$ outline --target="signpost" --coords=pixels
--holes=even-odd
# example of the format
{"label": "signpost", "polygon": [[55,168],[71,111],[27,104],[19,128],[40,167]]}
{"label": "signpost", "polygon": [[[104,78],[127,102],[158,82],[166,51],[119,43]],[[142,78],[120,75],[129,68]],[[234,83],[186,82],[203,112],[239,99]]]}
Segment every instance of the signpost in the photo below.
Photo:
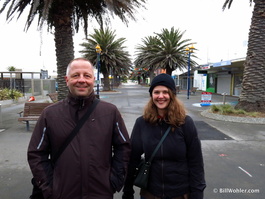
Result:
{"label": "signpost", "polygon": [[202,92],[201,97],[201,106],[210,106],[211,105],[212,93],[213,92]]}

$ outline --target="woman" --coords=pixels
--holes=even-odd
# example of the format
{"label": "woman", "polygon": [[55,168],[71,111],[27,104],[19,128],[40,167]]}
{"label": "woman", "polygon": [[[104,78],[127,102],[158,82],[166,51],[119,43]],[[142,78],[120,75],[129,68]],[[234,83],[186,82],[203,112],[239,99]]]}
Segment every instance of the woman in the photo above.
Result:
{"label": "woman", "polygon": [[200,141],[197,134],[197,130],[191,117],[188,116],[183,105],[176,96],[176,88],[173,79],[168,74],[160,74],[154,78],[149,89],[150,95],[150,99],[144,110],[144,114],[136,120],[131,137],[132,150],[128,173],[123,192],[123,199],[134,199],[134,195],[133,185],[135,170],[139,163],[142,155],[148,160],[168,127],[171,126],[171,130],[153,159],[151,166],[148,186],[146,190],[141,189],[140,194],[142,199],[202,199],[204,190],[206,186],[204,176],[204,170],[202,153]]}

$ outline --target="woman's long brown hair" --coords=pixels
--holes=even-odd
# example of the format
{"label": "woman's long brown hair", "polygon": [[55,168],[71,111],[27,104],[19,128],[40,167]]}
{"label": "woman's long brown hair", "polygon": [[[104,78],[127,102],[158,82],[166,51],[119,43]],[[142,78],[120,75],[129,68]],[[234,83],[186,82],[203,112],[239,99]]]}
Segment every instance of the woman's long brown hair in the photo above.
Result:
{"label": "woman's long brown hair", "polygon": [[[167,123],[171,124],[171,125],[176,127],[181,125],[185,123],[186,112],[185,108],[183,104],[169,88],[168,90],[170,97],[170,102],[167,108],[166,109],[166,114],[165,116]],[[153,124],[157,123],[158,119],[158,113],[156,105],[153,102],[152,96],[149,101],[145,107],[143,116],[145,120],[146,121],[152,124]]]}

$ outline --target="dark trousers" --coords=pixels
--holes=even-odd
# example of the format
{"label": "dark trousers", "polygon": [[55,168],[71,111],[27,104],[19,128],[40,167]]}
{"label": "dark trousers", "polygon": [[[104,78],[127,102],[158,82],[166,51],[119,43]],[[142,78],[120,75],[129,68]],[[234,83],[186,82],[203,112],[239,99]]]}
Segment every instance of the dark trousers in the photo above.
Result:
{"label": "dark trousers", "polygon": [[145,190],[141,189],[140,193],[141,197],[141,199],[186,199],[190,198],[188,196],[188,194],[185,194],[181,196],[177,197],[170,198],[166,197],[168,198],[163,198],[155,196],[149,192]]}

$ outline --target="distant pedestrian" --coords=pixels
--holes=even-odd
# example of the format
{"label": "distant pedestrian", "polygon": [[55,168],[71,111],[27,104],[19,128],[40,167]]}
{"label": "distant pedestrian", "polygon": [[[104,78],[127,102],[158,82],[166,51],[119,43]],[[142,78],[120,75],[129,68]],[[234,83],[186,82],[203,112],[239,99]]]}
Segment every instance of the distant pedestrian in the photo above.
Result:
{"label": "distant pedestrian", "polygon": [[31,138],[28,149],[28,160],[32,173],[37,184],[41,190],[45,199],[112,199],[115,192],[121,190],[126,176],[130,153],[130,140],[123,120],[119,111],[114,105],[100,100],[94,110],[81,128],[78,133],[67,146],[55,163],[51,162],[49,157],[53,158],[76,125],[96,100],[94,92],[94,68],[90,61],[83,58],[77,58],[70,62],[68,66],[65,79],[69,90],[67,98],[48,107],[43,111],[36,125]]}
{"label": "distant pedestrian", "polygon": [[123,193],[122,199],[133,199],[134,191],[133,187],[135,170],[139,163],[143,154],[146,160],[148,160],[167,129],[171,127],[169,133],[162,144],[151,163],[149,181],[147,189],[141,189],[140,194],[142,199],[202,199],[204,190],[206,186],[204,175],[204,168],[201,144],[197,134],[197,130],[191,117],[187,115],[183,105],[176,96],[176,87],[172,78],[166,74],[160,74],[154,78],[149,89],[150,95],[150,99],[144,110],[144,114],[136,120],[132,133],[131,138],[132,149],[128,175],[126,181]]}

